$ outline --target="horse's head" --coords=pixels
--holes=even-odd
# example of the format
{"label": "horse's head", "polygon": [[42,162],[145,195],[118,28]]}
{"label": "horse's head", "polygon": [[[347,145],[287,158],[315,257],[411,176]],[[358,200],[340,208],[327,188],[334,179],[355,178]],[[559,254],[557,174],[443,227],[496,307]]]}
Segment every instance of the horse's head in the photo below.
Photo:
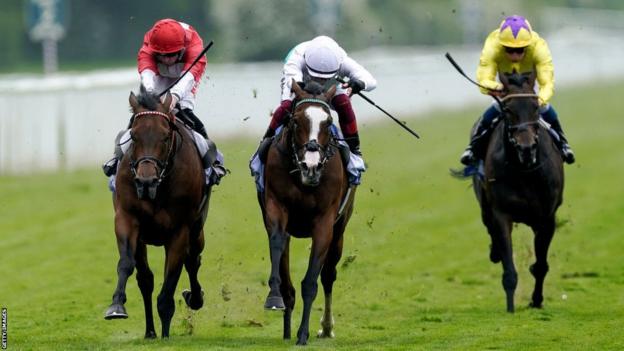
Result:
{"label": "horse's head", "polygon": [[535,73],[525,74],[519,74],[515,72],[511,74],[500,74],[500,78],[506,90],[506,96],[501,99],[503,106],[503,113],[505,120],[506,132],[506,136],[510,144],[514,146],[521,164],[528,167],[534,165],[537,161],[538,132],[539,126],[539,105],[537,96],[533,89],[536,77]]}
{"label": "horse's head", "polygon": [[131,92],[129,100],[133,114],[133,120],[130,133],[132,141],[132,146],[129,152],[131,171],[134,177],[138,198],[143,199],[147,194],[151,200],[155,199],[157,188],[164,176],[175,145],[175,129],[174,118],[165,106],[170,106],[172,96],[168,92],[163,104],[156,94],[148,93],[142,85],[138,98]]}
{"label": "horse's head", "polygon": [[334,153],[333,147],[330,143],[332,139],[331,127],[332,120],[329,103],[336,92],[336,85],[332,86],[327,92],[323,92],[321,86],[313,82],[309,83],[304,91],[293,79],[292,89],[296,96],[296,102],[292,116],[289,123],[294,160],[301,174],[301,182],[307,186],[317,186],[320,182],[322,171],[325,164]]}

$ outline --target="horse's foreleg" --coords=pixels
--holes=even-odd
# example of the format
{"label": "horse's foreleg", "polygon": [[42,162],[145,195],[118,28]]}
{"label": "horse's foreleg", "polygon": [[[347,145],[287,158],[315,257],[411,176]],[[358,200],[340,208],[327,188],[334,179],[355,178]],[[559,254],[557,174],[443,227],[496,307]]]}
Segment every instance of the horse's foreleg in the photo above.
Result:
{"label": "horse's foreleg", "polygon": [[189,254],[184,264],[189,277],[191,291],[185,289],[182,294],[187,305],[189,308],[196,310],[200,309],[203,305],[203,292],[197,276],[199,268],[201,264],[201,253],[204,247],[204,237],[203,230],[202,230],[197,234],[197,239],[192,240],[190,247]]}
{"label": "horse's foreleg", "polygon": [[532,297],[531,307],[540,308],[542,307],[543,297],[543,283],[546,275],[549,269],[547,258],[548,249],[555,231],[555,220],[554,216],[533,228],[535,236],[534,238],[534,242],[536,261],[530,268],[530,271],[535,278],[535,286]]}
{"label": "horse's foreleg", "polygon": [[162,326],[162,338],[169,338],[170,323],[175,311],[174,294],[181,272],[184,260],[186,259],[186,248],[188,247],[189,233],[189,229],[184,229],[174,235],[168,244],[165,245],[166,252],[165,267],[165,276],[162,288],[157,299],[157,307]]}
{"label": "horse's foreleg", "polygon": [[135,267],[135,255],[138,233],[138,229],[133,220],[126,215],[117,214],[115,218],[115,229],[118,249],[120,257],[117,267],[118,280],[116,289],[113,295],[112,303],[105,313],[105,319],[109,320],[113,319],[128,318],[124,305],[126,301],[126,295],[125,291],[128,278],[132,275]]}
{"label": "horse's foreleg", "polygon": [[499,213],[494,213],[493,220],[493,224],[496,228],[496,235],[498,235],[500,246],[501,259],[503,268],[502,284],[506,294],[507,307],[507,311],[511,313],[514,312],[514,295],[517,284],[517,272],[513,260],[513,254],[511,234],[512,230],[512,223],[511,219],[504,215]]}
{"label": "horse's foreleg", "polygon": [[312,249],[310,254],[309,265],[301,285],[303,304],[303,309],[302,320],[297,335],[298,339],[296,344],[300,345],[306,345],[309,337],[309,323],[311,308],[313,302],[317,294],[318,288],[318,277],[325,261],[330,244],[332,240],[332,235],[333,219],[330,215],[316,222],[313,232],[312,241]]}
{"label": "horse's foreleg", "polygon": [[289,247],[290,237],[287,237],[284,251],[281,258],[280,267],[281,284],[280,289],[285,305],[283,320],[283,339],[291,339],[291,318],[295,303],[295,290],[291,280],[289,266]]}
{"label": "horse's foreleg", "polygon": [[267,217],[265,221],[269,238],[269,243],[271,262],[271,270],[270,277],[268,282],[270,290],[263,308],[270,310],[285,310],[286,307],[280,291],[281,284],[280,269],[280,262],[288,241],[288,234],[285,230],[287,220],[286,213],[272,201],[267,201],[266,214]]}
{"label": "horse's foreleg", "polygon": [[149,267],[147,257],[147,249],[144,243],[138,242],[136,252],[135,258],[136,256],[137,282],[143,298],[145,314],[146,327],[145,338],[156,338],[156,334],[153,319],[152,294],[154,287],[154,277],[152,272]]}
{"label": "horse's foreleg", "polygon": [[323,287],[325,298],[325,304],[324,313],[321,322],[322,329],[317,333],[318,337],[328,337],[332,338],[335,336],[333,330],[334,321],[332,313],[332,297],[333,283],[335,282],[337,275],[336,267],[342,255],[343,241],[342,234],[339,239],[333,241],[331,245],[321,272],[321,280]]}

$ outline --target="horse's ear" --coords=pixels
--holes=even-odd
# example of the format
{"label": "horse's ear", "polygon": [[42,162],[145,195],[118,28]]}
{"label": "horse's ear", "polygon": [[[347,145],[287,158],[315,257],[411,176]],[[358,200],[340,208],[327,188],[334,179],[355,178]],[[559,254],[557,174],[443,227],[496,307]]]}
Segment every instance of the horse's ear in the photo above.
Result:
{"label": "horse's ear", "polygon": [[509,78],[508,74],[501,72],[499,72],[499,78],[504,87],[507,88],[509,85]]}
{"label": "horse's ear", "polygon": [[[161,100],[163,105],[166,111],[171,105],[172,99],[173,98],[171,93],[169,92],[167,92],[165,96],[164,100]],[[167,112],[169,112],[168,110]]]}
{"label": "horse's ear", "polygon": [[528,75],[528,83],[531,88],[533,88],[534,87],[537,76],[537,73],[535,68],[532,72],[531,70],[529,77]]}
{"label": "horse's ear", "polygon": [[303,96],[304,93],[300,86],[297,83],[294,78],[293,78],[291,82],[291,91],[295,93],[296,98],[299,99]]}
{"label": "horse's ear", "polygon": [[327,90],[324,95],[325,95],[326,99],[328,102],[331,101],[335,94],[337,89],[337,87],[335,84],[331,84],[333,85]]}
{"label": "horse's ear", "polygon": [[134,93],[131,91],[129,98],[129,102],[132,109],[135,111],[139,108],[139,105],[138,100]]}

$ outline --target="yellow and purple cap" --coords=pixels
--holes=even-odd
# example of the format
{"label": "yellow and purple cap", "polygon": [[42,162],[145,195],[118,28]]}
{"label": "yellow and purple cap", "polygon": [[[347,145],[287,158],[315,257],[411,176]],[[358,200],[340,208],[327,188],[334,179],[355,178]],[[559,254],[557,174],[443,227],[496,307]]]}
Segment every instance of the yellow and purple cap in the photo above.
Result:
{"label": "yellow and purple cap", "polygon": [[532,38],[532,31],[530,23],[524,17],[517,15],[507,17],[503,20],[500,26],[499,37],[500,44],[504,46],[516,48],[529,46]]}

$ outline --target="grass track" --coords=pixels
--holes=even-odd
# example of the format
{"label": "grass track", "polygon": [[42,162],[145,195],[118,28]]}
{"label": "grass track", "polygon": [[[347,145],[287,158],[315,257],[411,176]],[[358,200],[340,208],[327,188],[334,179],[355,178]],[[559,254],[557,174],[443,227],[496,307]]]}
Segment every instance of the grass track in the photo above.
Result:
{"label": "grass track", "polygon": [[[624,349],[624,267],[621,217],[624,212],[624,186],[621,180],[624,169],[623,136],[624,84],[560,91],[554,101],[577,156],[577,164],[566,167],[566,187],[558,218],[565,224],[557,231],[549,254],[550,270],[545,282],[545,307],[541,310],[526,309],[534,283],[527,267],[533,262],[532,233],[522,225],[514,230],[515,263],[519,273],[515,315],[506,314],[500,267],[488,261],[488,237],[480,220],[476,201],[466,182],[460,182],[448,176],[467,140],[468,130],[481,109],[439,111],[409,122],[423,137],[419,142],[392,123],[360,126],[368,169],[356,198],[356,211],[347,230],[343,263],[348,256],[351,263],[340,267],[334,290],[335,340],[310,339],[309,349],[374,350],[399,349],[539,349]],[[206,304],[199,312],[190,313],[181,303],[180,292],[189,282],[183,273],[176,295],[177,307],[169,340],[142,340],[144,321],[141,297],[134,277],[128,281],[128,321],[104,321],[103,315],[115,287],[117,254],[113,231],[111,198],[99,170],[0,178],[0,306],[8,308],[8,349],[83,350],[133,349],[186,350],[225,349],[273,350],[294,348],[294,341],[281,341],[281,315],[262,311],[269,269],[268,247],[255,198],[254,186],[247,169],[247,161],[257,142],[253,140],[234,140],[220,143],[232,173],[214,193],[206,231],[206,245],[199,277],[206,293]],[[292,241],[291,265],[294,282],[302,280],[307,263],[309,240]],[[163,248],[150,248],[149,254],[157,291],[162,283]],[[315,334],[323,305],[321,292],[313,306],[311,334]],[[294,332],[301,316],[300,289],[297,283],[297,302],[293,316]]]}

